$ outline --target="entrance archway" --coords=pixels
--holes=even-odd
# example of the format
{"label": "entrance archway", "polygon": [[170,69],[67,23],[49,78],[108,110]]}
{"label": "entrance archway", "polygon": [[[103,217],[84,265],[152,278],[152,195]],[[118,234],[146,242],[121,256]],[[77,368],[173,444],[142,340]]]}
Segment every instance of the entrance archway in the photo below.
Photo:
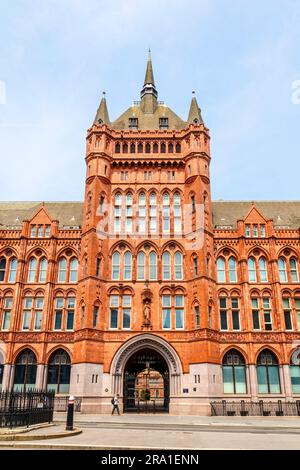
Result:
{"label": "entrance archway", "polygon": [[170,382],[169,377],[169,368],[167,363],[163,356],[156,350],[149,348],[143,348],[132,354],[127,361],[124,369],[123,386],[123,403],[125,412],[169,412]]}

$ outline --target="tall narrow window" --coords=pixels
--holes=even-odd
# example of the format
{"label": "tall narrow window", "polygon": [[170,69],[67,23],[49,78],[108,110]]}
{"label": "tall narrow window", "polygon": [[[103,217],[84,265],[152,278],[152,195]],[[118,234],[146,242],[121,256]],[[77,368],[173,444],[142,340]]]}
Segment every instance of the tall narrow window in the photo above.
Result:
{"label": "tall narrow window", "polygon": [[156,234],[157,232],[157,210],[156,195],[153,191],[150,195],[150,233],[152,234]]}
{"label": "tall narrow window", "polygon": [[195,327],[198,328],[200,327],[200,308],[198,304],[197,305],[196,304],[194,308],[195,320]]}
{"label": "tall narrow window", "polygon": [[101,258],[99,257],[97,257],[96,262],[96,277],[100,277],[101,271]]}
{"label": "tall narrow window", "polygon": [[33,305],[33,301],[32,297],[26,297],[24,300],[23,316],[22,327],[23,330],[29,330],[31,325],[31,316]]}
{"label": "tall narrow window", "polygon": [[132,202],[133,200],[132,193],[127,193],[126,196],[126,220],[125,227],[126,233],[132,233],[132,219],[133,215],[132,210]]}
{"label": "tall narrow window", "polygon": [[299,279],[297,266],[297,262],[295,258],[291,258],[290,261],[290,266],[291,280],[294,284],[294,282],[299,282]]}
{"label": "tall narrow window", "polygon": [[8,282],[10,283],[14,283],[16,280],[17,264],[17,260],[16,258],[12,258],[10,261],[9,270]]}
{"label": "tall narrow window", "polygon": [[228,324],[227,305],[227,298],[225,297],[220,297],[219,299],[220,317],[220,324],[221,330],[228,330]]}
{"label": "tall narrow window", "polygon": [[117,295],[111,295],[110,298],[110,328],[113,329],[117,329],[118,327],[118,316],[119,300],[119,296]]}
{"label": "tall narrow window", "polygon": [[225,262],[224,258],[221,258],[221,257],[217,259],[217,279],[219,283],[223,283],[226,282],[225,264]]}
{"label": "tall narrow window", "polygon": [[175,279],[175,280],[179,280],[183,279],[183,260],[182,253],[178,251],[175,253],[174,260]]}
{"label": "tall narrow window", "polygon": [[5,278],[6,264],[6,258],[1,258],[0,261],[0,282],[3,282]]}
{"label": "tall narrow window", "polygon": [[246,225],[245,228],[245,234],[247,238],[250,238],[251,236],[251,229],[250,225]]}
{"label": "tall narrow window", "polygon": [[157,256],[155,252],[153,251],[151,251],[149,257],[149,280],[156,280],[157,278]]}
{"label": "tall narrow window", "polygon": [[260,237],[265,237],[266,233],[265,232],[265,225],[260,225]]}
{"label": "tall narrow window", "polygon": [[114,229],[115,233],[120,233],[121,227],[121,217],[122,201],[122,197],[121,193],[117,193],[115,196],[114,216]]}
{"label": "tall narrow window", "polygon": [[50,230],[51,226],[47,224],[45,227],[45,237],[48,238],[50,237]]}
{"label": "tall narrow window", "polygon": [[287,277],[286,262],[284,258],[279,258],[278,263],[279,270],[279,274],[280,282],[287,282]]}
{"label": "tall narrow window", "polygon": [[36,299],[35,297],[34,308],[34,329],[37,330],[41,330],[42,328],[42,315],[44,304],[44,298],[42,297],[37,297]]}
{"label": "tall narrow window", "polygon": [[139,209],[138,207],[139,212],[139,216],[138,229],[139,233],[143,234],[146,233],[146,197],[144,192],[143,192],[139,194]]}
{"label": "tall narrow window", "polygon": [[137,256],[137,279],[140,280],[144,280],[145,278],[145,256],[144,252],[139,252]]}
{"label": "tall narrow window", "polygon": [[11,314],[12,309],[13,299],[12,297],[5,297],[4,300],[3,314],[2,321],[2,330],[5,331],[9,330],[10,326]]}
{"label": "tall narrow window", "polygon": [[283,298],[284,319],[285,323],[285,329],[288,330],[292,330],[292,312],[290,298],[286,297],[287,298]]}
{"label": "tall narrow window", "polygon": [[228,261],[228,267],[229,281],[230,283],[234,283],[237,282],[237,276],[236,261],[234,257],[230,257]]}
{"label": "tall narrow window", "polygon": [[39,282],[42,283],[46,282],[47,270],[47,264],[48,266],[47,260],[46,258],[42,258],[40,261],[39,270]]}
{"label": "tall narrow window", "polygon": [[231,298],[231,304],[232,322],[232,329],[235,330],[240,330],[240,317],[239,306],[239,302],[238,298]]}
{"label": "tall narrow window", "polygon": [[195,255],[195,257],[193,257],[193,267],[194,277],[197,277],[198,275],[198,259]]}
{"label": "tall narrow window", "polygon": [[191,197],[191,207],[192,213],[195,213],[196,209],[195,202],[195,197],[193,194]]}
{"label": "tall narrow window", "polygon": [[77,282],[78,278],[78,262],[77,258],[72,258],[70,261],[70,274],[69,279],[71,283],[76,282]]}
{"label": "tall narrow window", "polygon": [[168,193],[164,193],[163,196],[163,209],[162,207],[163,215],[163,225],[162,230],[163,228],[163,233],[169,233],[170,231],[170,200],[169,195]]}
{"label": "tall narrow window", "polygon": [[184,296],[182,295],[175,295],[175,328],[178,329],[183,329],[184,327]]}
{"label": "tall narrow window", "polygon": [[41,238],[43,237],[43,225],[39,225],[38,228],[38,237]]}
{"label": "tall narrow window", "polygon": [[68,297],[66,301],[66,330],[72,330],[74,329],[74,325],[75,305],[75,297]]}
{"label": "tall narrow window", "polygon": [[169,295],[163,295],[162,298],[162,325],[163,329],[170,329],[171,327],[171,296]]}
{"label": "tall narrow window", "polygon": [[272,330],[272,318],[271,313],[270,298],[268,297],[263,297],[263,314],[264,320],[265,330],[270,331]]}
{"label": "tall narrow window", "polygon": [[266,259],[263,257],[262,256],[259,260],[259,268],[260,282],[266,282],[268,281],[267,272],[267,266]]}
{"label": "tall narrow window", "polygon": [[93,328],[96,328],[98,324],[98,318],[99,310],[99,306],[97,305],[94,306],[93,315]]}
{"label": "tall narrow window", "polygon": [[37,261],[36,258],[31,258],[29,262],[28,277],[28,282],[35,282],[36,278]]}
{"label": "tall narrow window", "polygon": [[112,280],[120,280],[120,254],[117,252],[115,252],[112,257]]}
{"label": "tall narrow window", "polygon": [[132,276],[132,256],[130,252],[128,251],[126,251],[124,255],[124,280],[130,280]]}
{"label": "tall narrow window", "polygon": [[59,297],[55,299],[55,303],[54,320],[54,330],[60,330],[62,329],[63,311],[63,307],[64,299],[61,297]]}
{"label": "tall narrow window", "polygon": [[253,258],[249,258],[248,261],[248,272],[249,282],[255,282],[257,281],[256,274],[256,270],[255,259]]}
{"label": "tall narrow window", "polygon": [[176,192],[174,195],[174,206],[173,204],[174,210],[174,233],[177,234],[181,234],[182,229],[182,225],[181,206],[181,201],[180,194]]}
{"label": "tall narrow window", "polygon": [[122,328],[125,329],[130,329],[131,325],[131,296],[129,295],[123,295],[122,300]]}
{"label": "tall narrow window", "polygon": [[162,262],[163,280],[170,280],[171,278],[171,257],[169,252],[164,252],[162,258]]}
{"label": "tall narrow window", "polygon": [[32,238],[36,237],[36,225],[31,225],[30,228],[30,237]]}
{"label": "tall narrow window", "polygon": [[260,330],[260,317],[259,313],[260,313],[258,301],[258,298],[253,298],[251,299],[252,315],[253,329],[256,330]]}
{"label": "tall narrow window", "polygon": [[59,261],[58,274],[58,282],[66,282],[67,265],[67,261],[65,257],[61,257]]}

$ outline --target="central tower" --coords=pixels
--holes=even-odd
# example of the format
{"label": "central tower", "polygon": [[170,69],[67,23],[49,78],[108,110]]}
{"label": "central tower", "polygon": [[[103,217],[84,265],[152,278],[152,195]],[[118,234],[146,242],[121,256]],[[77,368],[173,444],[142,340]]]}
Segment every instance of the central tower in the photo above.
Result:
{"label": "central tower", "polygon": [[[164,409],[174,413],[199,413],[199,407],[206,407],[210,393],[210,383],[214,382],[214,396],[220,380],[218,363],[219,349],[213,331],[217,326],[214,310],[216,285],[209,173],[210,155],[210,137],[193,92],[187,121],[182,120],[163,102],[159,101],[154,79],[150,50],[144,82],[139,99],[114,121],[110,121],[105,94],[102,98],[92,127],[87,131],[86,158],[86,181],[78,296],[79,313],[76,324],[72,392],[83,397],[83,410],[103,412],[110,410],[110,397],[117,392],[123,398],[124,409],[128,409],[129,397],[134,406],[141,393],[135,377],[128,381],[134,389],[133,395],[126,388],[128,370],[134,374],[133,364],[143,356],[145,365],[137,365],[137,372],[144,381],[148,370],[156,378],[161,371],[160,390],[164,380],[169,384],[164,390]],[[163,373],[157,365],[159,356],[164,366]]]}

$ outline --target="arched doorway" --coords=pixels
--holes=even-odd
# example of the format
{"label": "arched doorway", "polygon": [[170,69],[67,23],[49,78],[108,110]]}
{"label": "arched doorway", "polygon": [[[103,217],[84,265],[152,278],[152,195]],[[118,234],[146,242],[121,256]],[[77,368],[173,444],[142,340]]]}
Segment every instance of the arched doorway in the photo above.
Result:
{"label": "arched doorway", "polygon": [[54,391],[59,394],[68,393],[70,384],[71,363],[69,355],[66,351],[62,349],[58,349],[51,355],[49,361],[48,365],[47,386],[48,391]]}
{"label": "arched doorway", "polygon": [[123,390],[123,394],[124,412],[169,412],[169,398],[170,394],[169,385],[169,369],[166,361],[161,354],[153,349],[147,348],[143,348],[132,354],[127,361],[124,369]]}
{"label": "arched doorway", "polygon": [[34,389],[36,384],[37,362],[36,357],[33,351],[29,349],[24,349],[18,356],[16,360],[13,390],[16,391]]}

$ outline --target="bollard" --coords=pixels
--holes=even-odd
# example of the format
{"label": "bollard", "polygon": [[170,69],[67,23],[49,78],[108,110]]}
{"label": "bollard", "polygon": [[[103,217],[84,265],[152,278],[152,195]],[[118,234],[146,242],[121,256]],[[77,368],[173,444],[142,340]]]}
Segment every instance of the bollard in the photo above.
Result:
{"label": "bollard", "polygon": [[74,396],[70,396],[68,400],[67,419],[66,426],[66,430],[68,431],[72,431],[73,429],[74,411]]}

